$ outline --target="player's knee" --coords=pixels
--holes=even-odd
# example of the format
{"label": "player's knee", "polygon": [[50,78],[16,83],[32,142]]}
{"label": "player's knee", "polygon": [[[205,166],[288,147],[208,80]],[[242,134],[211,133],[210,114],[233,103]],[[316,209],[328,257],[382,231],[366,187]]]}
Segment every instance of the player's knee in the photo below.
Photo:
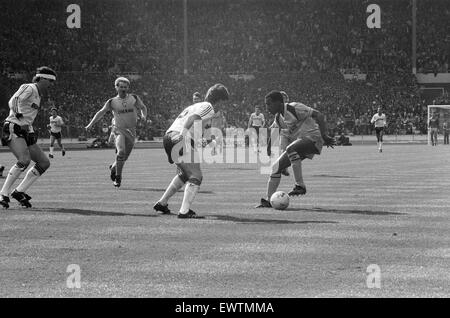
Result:
{"label": "player's knee", "polygon": [[16,163],[16,167],[20,169],[21,171],[25,171],[29,165],[30,164],[30,160],[26,161],[22,160],[19,159]]}
{"label": "player's knee", "polygon": [[272,179],[281,178],[281,172],[276,171],[276,172],[271,173],[270,178]]}
{"label": "player's knee", "polygon": [[44,160],[44,162],[36,163],[34,166],[34,167],[39,173],[41,176],[50,166],[50,161],[45,162]]}
{"label": "player's knee", "polygon": [[126,150],[121,149],[120,148],[117,152],[116,156],[118,161],[125,161],[127,157],[125,151]]}
{"label": "player's knee", "polygon": [[292,147],[288,146],[288,150],[287,148],[286,150],[288,157],[288,158],[291,163],[295,161],[301,160],[301,157],[298,152],[293,150]]}
{"label": "player's knee", "polygon": [[22,155],[24,156],[19,156],[17,163],[17,166],[24,170],[30,165],[31,159],[29,155]]}
{"label": "player's knee", "polygon": [[190,177],[188,181],[189,182],[196,185],[200,186],[202,182],[202,176],[198,177],[196,176],[194,177]]}

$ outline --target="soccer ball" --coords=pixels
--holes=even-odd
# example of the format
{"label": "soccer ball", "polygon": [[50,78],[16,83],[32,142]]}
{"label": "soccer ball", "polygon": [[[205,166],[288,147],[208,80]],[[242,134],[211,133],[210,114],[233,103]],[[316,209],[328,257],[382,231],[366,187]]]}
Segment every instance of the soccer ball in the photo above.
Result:
{"label": "soccer ball", "polygon": [[282,210],[286,209],[289,205],[289,198],[288,194],[282,191],[277,191],[271,196],[270,201],[271,204],[274,209],[278,210]]}

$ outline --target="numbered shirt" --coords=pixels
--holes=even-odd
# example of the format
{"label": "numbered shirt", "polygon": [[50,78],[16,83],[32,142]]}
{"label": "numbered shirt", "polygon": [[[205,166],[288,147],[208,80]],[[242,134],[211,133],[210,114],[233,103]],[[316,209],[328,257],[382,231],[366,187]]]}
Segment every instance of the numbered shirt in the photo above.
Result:
{"label": "numbered shirt", "polygon": [[[22,84],[18,90],[11,98],[8,103],[10,109],[9,116],[4,120],[20,125],[27,125],[32,126],[33,123],[38,113],[40,105],[41,99],[36,84]],[[16,114],[21,113],[24,116],[19,119],[16,118]]]}
{"label": "numbered shirt", "polygon": [[213,117],[215,113],[212,105],[208,102],[201,102],[192,105],[184,109],[180,114],[175,120],[167,131],[168,132],[177,132],[181,133],[185,124],[189,117],[195,114],[201,117],[201,120],[204,121],[209,119]]}
{"label": "numbered shirt", "polygon": [[255,114],[257,113],[252,113],[250,117],[251,125],[252,126],[258,127],[262,127],[265,120],[265,118],[263,114],[261,113],[258,115]]}
{"label": "numbered shirt", "polygon": [[131,94],[127,94],[127,96],[123,99],[118,96],[114,97],[107,101],[107,105],[109,102],[109,108],[112,112],[114,117],[114,127],[121,129],[132,129],[136,128],[138,116],[138,111],[143,108],[143,103],[137,95]]}
{"label": "numbered shirt", "polygon": [[374,126],[377,127],[385,127],[386,125],[386,115],[384,113],[380,115],[377,113],[374,115],[373,116],[371,120],[371,123],[374,123]]}
{"label": "numbered shirt", "polygon": [[50,131],[54,133],[58,133],[61,132],[62,128],[61,127],[64,123],[61,117],[59,116],[54,116],[56,117],[50,116]]}

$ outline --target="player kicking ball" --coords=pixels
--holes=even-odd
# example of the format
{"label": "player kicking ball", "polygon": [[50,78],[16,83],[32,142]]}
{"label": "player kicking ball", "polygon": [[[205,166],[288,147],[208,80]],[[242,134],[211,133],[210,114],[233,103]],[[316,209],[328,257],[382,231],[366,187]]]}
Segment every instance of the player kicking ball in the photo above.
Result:
{"label": "player kicking ball", "polygon": [[197,150],[195,148],[196,143],[191,139],[195,122],[201,122],[202,131],[214,115],[214,107],[219,106],[221,102],[229,99],[229,93],[226,87],[221,84],[216,84],[208,90],[204,102],[196,103],[184,109],[167,131],[163,139],[163,144],[170,164],[175,164],[177,167],[177,174],[173,179],[167,188],[164,194],[154,206],[154,210],[167,214],[171,213],[168,204],[169,199],[180,189],[185,185],[184,195],[181,207],[178,214],[178,218],[184,219],[189,218],[203,218],[190,209],[195,197],[199,190],[203,177],[201,169]]}
{"label": "player kicking ball", "polygon": [[54,158],[54,145],[55,139],[61,150],[62,156],[65,156],[66,151],[65,150],[63,144],[62,146],[61,138],[62,140],[61,133],[62,127],[64,124],[63,119],[59,116],[57,114],[57,110],[54,106],[51,110],[52,116],[50,116],[49,121],[49,125],[47,126],[50,130],[50,141],[49,154],[49,158]]}
{"label": "player kicking ball", "polygon": [[[336,143],[335,139],[327,135],[327,126],[323,114],[318,111],[303,104],[296,102],[284,103],[282,94],[278,91],[272,91],[265,96],[265,102],[268,112],[274,115],[279,127],[288,131],[289,143],[285,150],[272,166],[272,171],[267,186],[267,199],[261,198],[261,201],[257,208],[267,208],[271,207],[270,200],[272,194],[276,192],[280,183],[282,171],[291,165],[292,167],[295,183],[293,190],[289,192],[289,196],[296,196],[306,194],[306,188],[302,174],[302,161],[306,158],[312,159],[316,154],[320,155],[323,145],[333,148]],[[270,154],[270,147],[268,151]]]}
{"label": "player kicking ball", "polygon": [[134,146],[136,135],[137,120],[140,118],[145,120],[147,116],[147,109],[140,98],[137,95],[128,93],[130,86],[130,81],[124,77],[120,77],[115,80],[115,87],[118,95],[108,100],[103,107],[95,115],[90,122],[85,128],[88,130],[92,128],[94,124],[98,122],[108,111],[111,111],[114,117],[114,122],[112,130],[115,136],[116,154],[116,160],[110,167],[110,176],[114,186],[118,188],[121,186],[122,176],[122,172],[125,162],[128,158]]}
{"label": "player kicking ball", "polygon": [[53,84],[56,80],[56,74],[53,69],[44,66],[37,69],[37,73],[33,79],[32,83],[21,85],[18,91],[13,95],[9,101],[10,112],[3,125],[1,142],[4,146],[8,146],[18,161],[12,166],[9,172],[0,192],[0,204],[5,209],[9,208],[9,195],[14,182],[19,178],[20,174],[26,170],[32,160],[36,163],[34,166],[28,170],[23,180],[10,195],[24,207],[29,208],[32,206],[30,202],[31,197],[25,193],[28,189],[50,166],[50,161],[37,143],[37,136],[33,128],[33,123],[40,109],[41,98]]}

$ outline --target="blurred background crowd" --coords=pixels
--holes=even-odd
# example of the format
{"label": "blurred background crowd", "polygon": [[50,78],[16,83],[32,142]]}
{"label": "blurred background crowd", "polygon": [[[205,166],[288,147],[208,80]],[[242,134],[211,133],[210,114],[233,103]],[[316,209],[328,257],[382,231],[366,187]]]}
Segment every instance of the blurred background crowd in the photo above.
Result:
{"label": "blurred background crowd", "polygon": [[[325,114],[334,134],[372,134],[370,119],[380,105],[384,108],[388,122],[387,134],[424,134],[427,129],[427,104],[450,104],[450,99],[446,90],[432,101],[424,97],[412,73],[411,54],[411,0],[376,0],[381,9],[381,29],[369,29],[366,24],[368,0],[246,0],[188,0],[188,54],[185,74],[183,18],[183,0],[117,0],[77,1],[55,0],[1,0],[0,5],[0,73],[1,119],[8,113],[7,101],[21,83],[30,81],[37,66],[47,65],[58,71],[58,79],[36,121],[36,126],[45,132],[51,107],[55,105],[66,122],[65,136],[74,138],[83,134],[83,128],[108,99],[115,95],[114,80],[118,75],[129,75],[132,80],[131,90],[140,96],[149,109],[149,121],[139,123],[138,137],[147,140],[161,136],[181,110],[192,102],[192,95],[195,90],[205,94],[208,87],[217,82],[225,83],[231,94],[231,100],[222,110],[227,127],[246,127],[249,116],[257,105],[264,107],[264,94],[273,89],[285,90],[292,101],[297,101],[318,109]],[[417,0],[417,72],[427,74],[448,73],[450,45],[450,7],[447,0]],[[66,24],[67,6],[74,1],[81,7],[81,28],[69,29]],[[110,117],[97,127],[100,134],[102,126],[110,125]],[[344,79],[343,73],[355,73],[355,79]],[[365,74],[364,79],[356,80],[357,74]]]}

